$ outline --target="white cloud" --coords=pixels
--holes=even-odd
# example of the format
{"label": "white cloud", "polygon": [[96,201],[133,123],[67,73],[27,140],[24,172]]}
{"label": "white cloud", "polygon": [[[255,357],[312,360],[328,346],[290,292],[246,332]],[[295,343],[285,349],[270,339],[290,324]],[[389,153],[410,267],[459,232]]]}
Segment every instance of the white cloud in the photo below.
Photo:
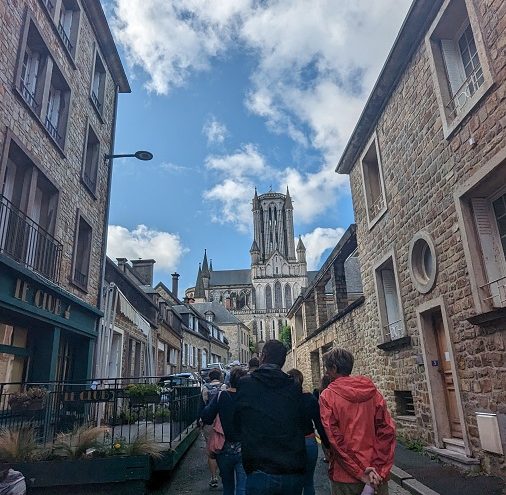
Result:
{"label": "white cloud", "polygon": [[203,127],[202,132],[206,136],[208,144],[212,144],[216,143],[218,144],[222,144],[228,134],[228,131],[225,124],[219,122],[216,118],[213,117],[206,121]]}
{"label": "white cloud", "polygon": [[132,230],[116,225],[110,225],[108,229],[108,237],[107,252],[108,256],[114,259],[121,257],[130,259],[147,258],[151,258],[156,260],[155,268],[161,270],[168,272],[176,269],[182,256],[189,250],[183,246],[179,235],[167,232],[151,229],[144,225],[139,225]]}
{"label": "white cloud", "polygon": [[218,171],[223,173],[227,176],[241,177],[246,176],[255,176],[268,173],[268,168],[264,158],[253,144],[247,144],[233,154],[220,156],[212,155],[206,158],[205,164],[208,169]]}
{"label": "white cloud", "polygon": [[175,164],[171,162],[163,162],[160,164],[160,168],[168,172],[172,172],[176,173],[183,172],[189,170],[189,167],[187,167],[180,165]]}
{"label": "white cloud", "polygon": [[339,227],[337,228],[324,228],[318,227],[311,232],[301,236],[303,242],[306,247],[306,255],[308,270],[315,270],[319,268],[322,256],[326,250],[334,248],[337,243],[344,233],[344,229]]}

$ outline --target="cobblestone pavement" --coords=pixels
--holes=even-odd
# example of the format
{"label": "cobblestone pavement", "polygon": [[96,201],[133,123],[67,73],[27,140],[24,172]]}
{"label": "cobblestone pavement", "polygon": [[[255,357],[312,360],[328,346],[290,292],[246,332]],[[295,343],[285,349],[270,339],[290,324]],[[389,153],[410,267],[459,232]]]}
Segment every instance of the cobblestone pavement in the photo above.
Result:
{"label": "cobblestone pavement", "polygon": [[[215,490],[208,487],[209,475],[205,454],[205,445],[201,436],[195,442],[170,478],[160,482],[162,486],[154,487],[149,493],[153,495],[219,495],[222,491],[221,486]],[[327,495],[330,493],[328,485],[327,470],[327,464],[323,462],[321,457],[319,458],[315,474],[315,490],[317,495]],[[403,489],[398,485],[391,481],[389,487],[389,491],[390,495],[409,495],[407,491]]]}

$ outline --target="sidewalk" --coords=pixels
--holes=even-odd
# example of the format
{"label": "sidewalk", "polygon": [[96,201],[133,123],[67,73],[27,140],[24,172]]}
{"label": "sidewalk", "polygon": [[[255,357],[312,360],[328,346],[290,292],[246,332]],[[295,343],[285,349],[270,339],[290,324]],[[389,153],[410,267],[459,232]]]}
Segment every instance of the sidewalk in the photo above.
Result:
{"label": "sidewalk", "polygon": [[399,444],[396,449],[395,462],[396,469],[392,471],[392,479],[414,495],[502,495],[506,493],[506,483],[501,478],[483,475],[471,475],[467,476],[458,470],[433,460],[429,456],[412,451]]}

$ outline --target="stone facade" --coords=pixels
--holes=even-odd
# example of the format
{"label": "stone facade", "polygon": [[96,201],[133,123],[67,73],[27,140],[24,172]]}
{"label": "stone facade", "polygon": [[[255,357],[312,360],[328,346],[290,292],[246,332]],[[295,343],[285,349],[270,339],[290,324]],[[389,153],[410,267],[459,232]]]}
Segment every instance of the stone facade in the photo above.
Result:
{"label": "stone facade", "polygon": [[[487,471],[506,475],[504,457],[496,452],[506,441],[497,429],[492,435],[498,445],[482,445],[486,429],[506,419],[506,383],[504,298],[500,297],[504,286],[490,279],[490,245],[495,239],[484,240],[483,226],[486,218],[492,236],[502,234],[504,227],[499,221],[497,199],[502,197],[506,167],[505,137],[506,109],[506,59],[503,48],[506,43],[506,6],[501,0],[482,2],[473,0],[436,2],[419,0],[415,3],[338,167],[338,172],[349,173],[357,228],[358,255],[361,267],[365,301],[354,317],[353,325],[361,335],[360,342],[350,343],[351,350],[356,353],[358,369],[367,371],[387,397],[397,421],[398,434],[402,437],[421,440],[443,458],[456,458],[464,465],[472,464],[477,457]],[[473,72],[464,86],[467,92],[457,100],[445,98],[449,85],[441,68],[438,38],[452,28],[448,8],[458,9],[459,16],[452,18],[470,23],[481,72]],[[386,294],[383,270],[390,271],[389,284],[396,283],[398,304]],[[415,242],[421,233],[429,240],[422,260],[416,258]],[[372,182],[378,180],[380,207],[375,209],[370,201],[374,188]],[[418,272],[421,263],[425,271],[436,274],[431,286]],[[488,425],[478,424],[477,412],[493,414]],[[403,408],[402,395],[412,397],[413,409],[407,414]],[[485,217],[478,219],[483,199],[489,201]],[[504,251],[496,250],[497,266],[504,266]],[[379,171],[379,178],[371,178],[371,162]],[[389,309],[399,315],[399,322],[390,321]],[[362,357],[368,364],[361,366]]]}

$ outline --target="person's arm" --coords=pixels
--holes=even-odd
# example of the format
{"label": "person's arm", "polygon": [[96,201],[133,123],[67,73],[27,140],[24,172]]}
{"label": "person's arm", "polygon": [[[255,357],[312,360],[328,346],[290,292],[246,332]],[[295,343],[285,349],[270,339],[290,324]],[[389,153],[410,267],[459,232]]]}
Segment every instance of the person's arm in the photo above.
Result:
{"label": "person's arm", "polygon": [[319,403],[311,393],[311,418],[316,429],[320,437],[321,443],[326,449],[330,449],[330,444],[325,430],[323,426],[321,421]]}
{"label": "person's arm", "polygon": [[395,425],[388,411],[384,398],[378,392],[378,397],[375,415],[375,425],[376,439],[374,445],[374,457],[372,463],[381,478],[385,479],[389,474],[393,466],[396,441]]}
{"label": "person's arm", "polygon": [[321,421],[326,433],[332,449],[339,456],[338,461],[345,470],[353,477],[360,481],[369,481],[365,473],[367,466],[363,465],[354,452],[352,447],[348,444],[344,435],[340,428],[338,418],[336,418],[329,403],[327,401],[324,393],[320,395],[320,409]]}
{"label": "person's arm", "polygon": [[215,418],[218,413],[218,409],[219,405],[218,400],[221,393],[217,393],[213,398],[209,404],[205,406],[200,415],[202,420],[204,424],[208,424],[209,425],[213,424]]}

